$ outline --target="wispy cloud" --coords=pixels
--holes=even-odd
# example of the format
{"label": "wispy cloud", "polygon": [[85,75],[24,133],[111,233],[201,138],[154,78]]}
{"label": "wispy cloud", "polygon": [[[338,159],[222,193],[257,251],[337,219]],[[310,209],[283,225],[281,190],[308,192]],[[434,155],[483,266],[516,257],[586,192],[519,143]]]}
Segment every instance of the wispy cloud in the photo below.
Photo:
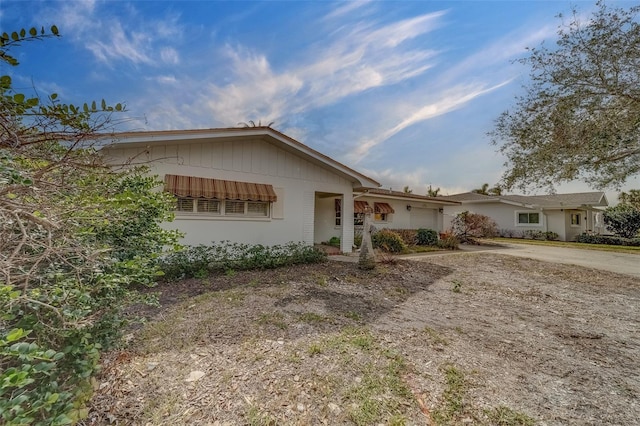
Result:
{"label": "wispy cloud", "polygon": [[221,84],[209,83],[202,97],[213,115],[223,121],[230,122],[255,114],[261,119],[278,120],[291,114],[297,114],[337,102],[345,98],[377,87],[388,86],[420,75],[432,66],[431,60],[437,55],[432,49],[403,46],[407,41],[429,32],[436,28],[442,13],[436,12],[388,24],[377,24],[365,22],[335,31],[331,39],[316,46],[313,55],[284,67],[283,71],[274,71],[267,56],[242,46],[238,47],[227,46],[224,52],[225,58],[231,61],[229,83]]}
{"label": "wispy cloud", "polygon": [[469,102],[478,97],[491,92],[509,83],[509,81],[505,81],[487,88],[480,86],[473,87],[467,86],[458,86],[444,92],[438,100],[418,108],[411,115],[394,126],[385,131],[381,132],[378,136],[364,140],[348,155],[352,162],[356,164],[360,162],[365,158],[367,153],[374,147],[386,141],[403,130],[415,124],[450,112],[460,108]]}
{"label": "wispy cloud", "polygon": [[90,51],[99,62],[112,66],[119,61],[148,65],[175,64],[180,60],[176,49],[166,44],[174,40],[179,39],[182,31],[177,16],[168,16],[162,19],[154,19],[146,21],[140,21],[133,5],[127,5],[131,22],[126,21],[125,18],[106,13],[99,3],[93,0],[57,3],[55,8],[42,9],[41,14],[46,15],[47,19],[57,22],[62,34],[70,38]]}

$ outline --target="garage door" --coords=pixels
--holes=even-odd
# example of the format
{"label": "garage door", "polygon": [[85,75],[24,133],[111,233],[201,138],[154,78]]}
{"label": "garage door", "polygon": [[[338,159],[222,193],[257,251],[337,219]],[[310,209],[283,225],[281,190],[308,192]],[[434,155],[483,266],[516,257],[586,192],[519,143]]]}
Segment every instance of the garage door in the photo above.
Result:
{"label": "garage door", "polygon": [[419,208],[413,207],[410,213],[410,224],[412,229],[427,228],[437,230],[437,210],[433,209]]}

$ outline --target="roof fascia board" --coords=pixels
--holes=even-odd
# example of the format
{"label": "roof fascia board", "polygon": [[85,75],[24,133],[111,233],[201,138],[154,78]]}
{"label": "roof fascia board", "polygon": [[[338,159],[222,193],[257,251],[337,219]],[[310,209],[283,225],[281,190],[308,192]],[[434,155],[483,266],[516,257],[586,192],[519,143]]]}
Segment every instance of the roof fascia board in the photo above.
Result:
{"label": "roof fascia board", "polygon": [[356,191],[353,193],[360,197],[364,196],[374,198],[387,199],[404,201],[411,202],[415,202],[430,203],[446,205],[460,205],[461,203],[457,201],[442,200],[438,200],[433,198],[428,198],[424,199],[413,197],[405,197],[394,195],[390,195],[371,193],[364,191]]}

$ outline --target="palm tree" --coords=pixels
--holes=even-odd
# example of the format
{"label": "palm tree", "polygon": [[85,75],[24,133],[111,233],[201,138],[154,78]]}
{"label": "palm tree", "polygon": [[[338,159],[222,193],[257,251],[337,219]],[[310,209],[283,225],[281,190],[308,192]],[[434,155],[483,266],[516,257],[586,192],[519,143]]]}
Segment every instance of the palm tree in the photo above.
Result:
{"label": "palm tree", "polygon": [[473,190],[471,192],[484,195],[489,195],[489,194],[488,190],[490,185],[488,183],[484,183],[481,187]]}
{"label": "palm tree", "polygon": [[245,128],[252,127],[270,127],[274,124],[273,120],[272,122],[270,122],[264,126],[261,124],[261,120],[259,120],[257,124],[252,120],[247,121],[249,122],[240,122],[239,121],[238,126],[247,127]]}
{"label": "palm tree", "polygon": [[411,191],[413,190],[409,189],[409,186],[406,186],[403,188],[403,192],[409,194],[413,192]]}
{"label": "palm tree", "polygon": [[499,196],[502,195],[502,187],[497,184],[494,187],[488,190],[488,194],[491,195]]}
{"label": "palm tree", "polygon": [[431,185],[429,185],[427,196],[432,197],[437,197],[441,188],[439,187],[433,190]]}

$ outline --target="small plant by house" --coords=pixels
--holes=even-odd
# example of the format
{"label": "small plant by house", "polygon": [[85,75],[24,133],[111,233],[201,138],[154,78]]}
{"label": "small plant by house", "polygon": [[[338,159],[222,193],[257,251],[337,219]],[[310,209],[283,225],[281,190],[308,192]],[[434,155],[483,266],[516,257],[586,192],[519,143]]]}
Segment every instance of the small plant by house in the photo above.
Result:
{"label": "small plant by house", "polygon": [[407,250],[407,246],[400,235],[393,231],[388,229],[381,229],[372,235],[372,243],[374,248],[391,253],[402,253]]}
{"label": "small plant by house", "polygon": [[426,229],[422,228],[417,230],[416,240],[418,245],[429,246],[436,246],[438,243],[438,234],[435,230],[431,229]]}
{"label": "small plant by house", "polygon": [[339,237],[333,236],[335,237],[331,237],[328,242],[328,245],[339,248],[340,247],[340,243],[341,241]]}

